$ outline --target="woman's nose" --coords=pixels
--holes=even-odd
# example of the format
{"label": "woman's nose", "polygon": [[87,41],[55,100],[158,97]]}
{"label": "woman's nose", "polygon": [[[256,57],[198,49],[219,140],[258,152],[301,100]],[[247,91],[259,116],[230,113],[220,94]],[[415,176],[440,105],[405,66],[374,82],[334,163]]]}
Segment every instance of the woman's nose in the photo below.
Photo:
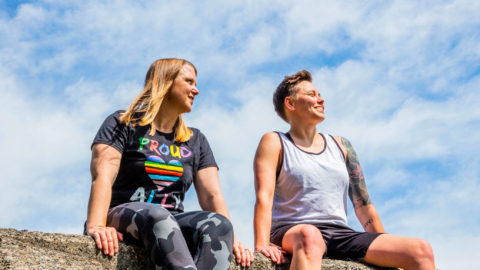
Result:
{"label": "woman's nose", "polygon": [[324,102],[324,100],[320,95],[318,96],[317,97],[317,102],[321,104],[325,103]]}
{"label": "woman's nose", "polygon": [[197,87],[195,86],[192,90],[192,92],[195,96],[199,94],[199,91]]}

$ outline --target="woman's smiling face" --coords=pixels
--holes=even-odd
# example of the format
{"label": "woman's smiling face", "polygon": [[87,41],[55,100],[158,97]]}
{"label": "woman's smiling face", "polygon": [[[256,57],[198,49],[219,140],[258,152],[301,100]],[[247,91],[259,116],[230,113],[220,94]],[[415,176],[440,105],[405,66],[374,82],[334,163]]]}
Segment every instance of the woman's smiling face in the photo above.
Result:
{"label": "woman's smiling face", "polygon": [[305,120],[309,119],[314,120],[320,122],[325,119],[324,110],[324,101],[320,94],[316,88],[311,82],[307,81],[302,81],[296,85],[297,90],[294,95],[289,97],[293,110],[290,110],[290,115],[296,118]]}
{"label": "woman's smiling face", "polygon": [[178,107],[179,113],[191,112],[192,107],[195,96],[199,94],[199,91],[196,87],[196,73],[194,68],[191,65],[185,64],[173,82],[172,88],[168,96],[169,100],[174,106]]}

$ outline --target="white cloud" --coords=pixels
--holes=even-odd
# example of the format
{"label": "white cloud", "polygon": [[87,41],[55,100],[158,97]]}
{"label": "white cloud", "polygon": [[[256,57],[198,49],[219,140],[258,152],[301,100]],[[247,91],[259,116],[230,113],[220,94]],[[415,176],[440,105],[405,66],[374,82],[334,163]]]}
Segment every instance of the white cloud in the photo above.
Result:
{"label": "white cloud", "polygon": [[[35,97],[17,77],[6,70],[0,70],[0,93],[2,97],[0,103],[0,114],[9,116],[4,119],[4,127],[0,131],[0,147],[5,154],[0,157],[0,162],[4,164],[2,172],[4,176],[2,180],[6,187],[0,190],[2,201],[0,208],[1,226],[28,227],[39,230],[50,230],[65,222],[70,228],[73,221],[77,221],[79,233],[85,214],[86,201],[88,197],[90,178],[88,171],[90,154],[89,149],[91,141],[103,118],[113,110],[114,104],[124,104],[126,96],[131,99],[131,95],[126,93],[127,87],[131,91],[132,85],[127,82],[121,85],[110,94],[99,91],[99,85],[81,80],[65,88],[65,98],[61,101],[44,97]],[[49,220],[55,216],[68,219],[61,221]]]}

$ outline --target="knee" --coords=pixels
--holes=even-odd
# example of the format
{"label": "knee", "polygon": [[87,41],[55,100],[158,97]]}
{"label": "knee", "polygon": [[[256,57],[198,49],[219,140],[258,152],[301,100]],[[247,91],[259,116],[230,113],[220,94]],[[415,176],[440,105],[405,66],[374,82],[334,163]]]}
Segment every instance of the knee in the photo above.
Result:
{"label": "knee", "polygon": [[426,241],[422,239],[413,239],[413,242],[411,246],[410,253],[411,261],[413,268],[418,269],[423,269],[425,265],[426,266],[431,267],[434,265],[434,258],[433,251],[430,244]]}
{"label": "knee", "polygon": [[201,232],[211,234],[215,234],[220,236],[223,235],[227,235],[231,234],[233,240],[233,226],[230,220],[224,216],[220,214],[211,212],[207,214],[205,221],[201,223],[199,228]]}
{"label": "knee", "polygon": [[234,238],[233,227],[229,219],[219,214],[211,212],[204,212],[208,215],[203,217],[197,224],[198,236],[198,241],[202,243],[210,243],[212,250],[220,250],[224,248],[229,251],[228,254],[232,251]]}
{"label": "knee", "polygon": [[295,249],[302,249],[306,251],[304,252],[311,253],[320,253],[323,255],[326,249],[325,243],[323,239],[322,235],[318,228],[312,225],[303,225],[301,229],[298,231],[296,244]]}
{"label": "knee", "polygon": [[160,206],[140,210],[135,213],[132,218],[132,222],[126,227],[126,231],[133,235],[135,239],[142,239],[146,247],[151,243],[152,239],[167,239],[170,234],[175,230],[180,231],[178,224],[174,218],[169,211]]}

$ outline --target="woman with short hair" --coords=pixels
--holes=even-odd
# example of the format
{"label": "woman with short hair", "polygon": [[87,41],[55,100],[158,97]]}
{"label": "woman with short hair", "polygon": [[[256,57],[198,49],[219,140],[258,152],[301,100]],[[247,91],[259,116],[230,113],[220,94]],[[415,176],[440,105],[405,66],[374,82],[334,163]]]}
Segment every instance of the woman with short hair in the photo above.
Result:
{"label": "woman with short hair", "polygon": [[[321,269],[323,256],[346,260],[360,261],[380,266],[399,267],[406,269],[435,269],[432,249],[428,243],[421,239],[402,237],[386,234],[377,212],[368,195],[363,174],[356,153],[348,140],[342,137],[319,133],[316,126],[324,120],[324,101],[312,81],[311,73],[303,70],[293,75],[286,76],[274,92],[274,104],[277,114],[291,126],[287,133],[271,132],[264,135],[259,143],[254,162],[256,197],[254,220],[255,240],[255,251],[261,252],[277,263],[285,262],[284,253],[292,254],[291,269]],[[347,225],[347,195],[351,199],[357,217],[366,232],[356,232]]]}

